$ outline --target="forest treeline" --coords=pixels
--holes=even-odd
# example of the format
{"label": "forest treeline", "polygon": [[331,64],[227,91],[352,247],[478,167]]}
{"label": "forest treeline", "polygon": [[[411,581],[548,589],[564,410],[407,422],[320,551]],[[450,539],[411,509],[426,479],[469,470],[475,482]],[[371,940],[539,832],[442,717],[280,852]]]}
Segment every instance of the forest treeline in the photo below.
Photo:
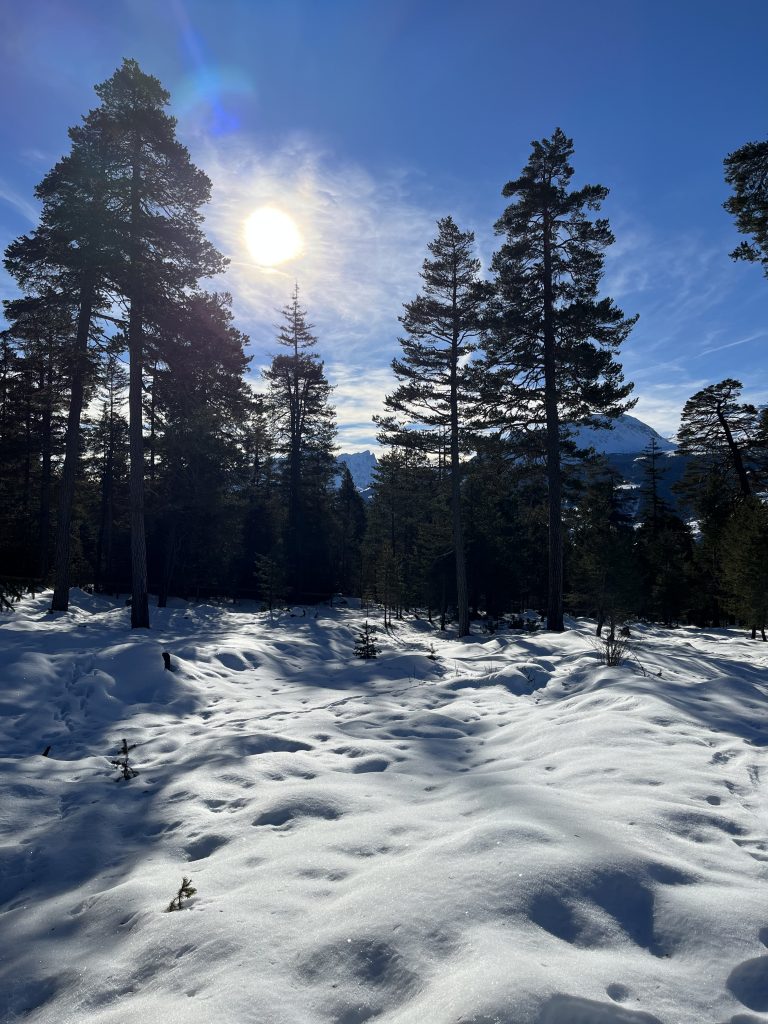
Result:
{"label": "forest treeline", "polygon": [[[413,609],[466,635],[472,615],[494,620],[527,608],[540,608],[552,630],[562,630],[564,611],[596,617],[599,630],[636,618],[718,625],[736,619],[763,636],[768,609],[768,415],[741,399],[742,383],[727,378],[696,393],[684,408],[678,449],[689,457],[676,509],[663,500],[659,487],[666,457],[650,447],[639,504],[604,458],[575,447],[571,427],[613,419],[634,405],[617,356],[635,321],[598,292],[611,230],[599,211],[608,189],[595,184],[573,189],[572,143],[561,130],[533,144],[527,164],[502,190],[509,203],[494,228],[500,241],[487,278],[482,278],[472,235],[445,216],[427,248],[420,293],[403,306],[401,352],[393,363],[395,385],[376,424],[383,449],[368,503],[336,460],[336,429],[331,387],[297,286],[281,313],[274,353],[257,392],[248,383],[247,337],[234,324],[230,295],[204,289],[203,282],[224,272],[227,261],[204,236],[202,212],[212,185],[177,138],[166,90],[129,59],[96,90],[99,104],[70,130],[71,149],[39,183],[40,223],[8,246],[4,262],[20,293],[4,303],[7,327],[0,333],[0,599],[7,606],[28,587],[53,586],[52,611],[66,611],[72,584],[130,596],[133,628],[150,626],[149,594],[202,598],[317,601],[341,590],[382,603],[388,620]],[[750,143],[726,158],[730,212],[747,238],[731,255],[768,266],[768,143]]]}

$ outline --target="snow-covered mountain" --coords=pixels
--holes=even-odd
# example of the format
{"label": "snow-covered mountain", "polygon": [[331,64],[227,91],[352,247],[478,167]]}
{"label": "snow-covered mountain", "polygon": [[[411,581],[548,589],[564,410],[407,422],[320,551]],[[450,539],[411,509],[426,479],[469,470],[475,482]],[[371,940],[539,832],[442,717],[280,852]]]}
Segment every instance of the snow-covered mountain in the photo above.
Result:
{"label": "snow-covered mountain", "polygon": [[599,428],[581,427],[574,429],[572,437],[579,447],[593,446],[596,451],[606,454],[627,454],[642,452],[654,438],[659,450],[665,453],[676,450],[676,445],[663,437],[646,423],[628,414],[623,414],[606,429]]}
{"label": "snow-covered mountain", "polygon": [[366,449],[362,452],[350,453],[342,453],[336,457],[336,462],[346,464],[352,476],[353,481],[358,490],[363,491],[371,485],[373,478],[373,472],[377,464],[376,454]]}

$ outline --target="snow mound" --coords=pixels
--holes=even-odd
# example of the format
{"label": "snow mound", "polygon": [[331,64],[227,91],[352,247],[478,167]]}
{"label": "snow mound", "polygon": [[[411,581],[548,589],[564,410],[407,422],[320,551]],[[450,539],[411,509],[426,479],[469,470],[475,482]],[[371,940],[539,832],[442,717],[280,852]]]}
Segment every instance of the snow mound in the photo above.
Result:
{"label": "snow mound", "polygon": [[[31,599],[0,620],[0,669],[4,683],[0,714],[0,1020],[78,1024],[208,1024],[216,1020],[270,1024],[687,1024],[758,1021],[768,1010],[768,919],[758,894],[768,865],[766,659],[763,647],[729,631],[633,629],[632,660],[615,668],[602,667],[585,622],[560,635],[505,632],[455,641],[414,620],[380,632],[381,657],[364,663],[351,653],[364,614],[357,608],[296,609],[275,619],[254,610],[181,605],[155,612],[151,632],[131,634],[124,607],[77,593],[68,615],[47,616],[44,598]],[[178,913],[165,912],[184,875],[197,890]],[[135,775],[125,780],[119,766],[123,739]],[[176,671],[165,672],[160,653],[168,650]]]}

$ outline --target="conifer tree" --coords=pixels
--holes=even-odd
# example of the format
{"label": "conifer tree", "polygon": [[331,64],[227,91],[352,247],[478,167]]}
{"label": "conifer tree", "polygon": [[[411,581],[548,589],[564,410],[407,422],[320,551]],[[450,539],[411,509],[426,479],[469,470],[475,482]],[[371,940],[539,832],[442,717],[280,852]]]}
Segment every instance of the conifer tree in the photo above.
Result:
{"label": "conifer tree", "polygon": [[40,222],[34,231],[15,240],[6,249],[4,263],[7,270],[23,290],[27,301],[41,301],[51,307],[51,316],[62,310],[71,310],[73,328],[67,335],[68,404],[64,457],[60,482],[56,532],[55,579],[51,611],[65,611],[68,606],[71,532],[76,480],[79,468],[82,412],[89,379],[89,343],[93,337],[95,313],[102,313],[107,300],[105,265],[111,241],[109,207],[106,188],[107,140],[101,129],[83,135],[81,129],[75,128],[69,132],[73,145],[70,153],[59,161],[36,188],[35,195],[42,203]]}
{"label": "conifer tree", "polygon": [[425,291],[405,306],[405,314],[399,318],[407,334],[400,341],[404,354],[391,365],[400,385],[385,400],[386,409],[395,414],[375,419],[380,428],[379,441],[391,445],[402,443],[405,434],[417,429],[426,451],[435,451],[435,442],[447,447],[449,455],[450,506],[455,567],[458,637],[469,633],[468,594],[464,535],[461,506],[461,454],[468,448],[468,418],[474,397],[467,365],[468,357],[475,347],[484,293],[478,281],[480,264],[473,254],[474,233],[461,231],[450,216],[438,221],[438,236],[428,246],[430,257],[425,259],[421,273]]}
{"label": "conifer tree", "polygon": [[570,585],[569,601],[579,613],[596,617],[596,635],[600,638],[604,625],[608,626],[610,638],[614,638],[617,626],[637,612],[639,595],[638,568],[635,556],[632,518],[626,507],[626,493],[620,489],[617,475],[601,462],[591,472],[578,500],[571,531],[572,558],[569,575]]}
{"label": "conifer tree", "polygon": [[744,625],[751,629],[752,640],[760,632],[762,641],[766,640],[765,626],[768,621],[768,509],[759,498],[750,495],[740,502],[725,531],[723,559],[724,574],[729,593],[730,608]]}
{"label": "conifer tree", "polygon": [[143,73],[135,60],[125,60],[112,77],[95,88],[101,104],[70,130],[71,152],[52,169],[35,191],[44,204],[39,227],[30,236],[22,236],[6,252],[6,267],[23,288],[36,292],[53,287],[77,312],[73,341],[69,408],[57,530],[57,574],[52,609],[67,609],[69,545],[73,499],[80,451],[80,426],[87,379],[88,347],[96,314],[106,318],[108,303],[118,300],[126,312],[125,320],[117,319],[129,351],[130,488],[132,567],[132,627],[149,626],[144,515],[144,463],[142,421],[142,392],[146,330],[203,277],[219,272],[225,263],[201,232],[199,207],[209,198],[210,180],[190,162],[188,151],[175,138],[175,120],[164,112],[170,98],[157,79]]}
{"label": "conifer tree", "polygon": [[320,596],[321,588],[331,590],[329,527],[330,486],[334,470],[335,414],[329,403],[332,388],[325,376],[323,363],[313,349],[317,342],[304,309],[300,306],[298,284],[288,304],[283,308],[277,341],[289,354],[276,354],[263,375],[269,386],[269,406],[273,421],[276,450],[284,459],[283,481],[286,503],[285,551],[287,584],[295,598]]}
{"label": "conifer tree", "polygon": [[342,464],[340,482],[333,501],[333,506],[336,530],[336,583],[342,593],[358,594],[362,584],[362,543],[366,526],[366,515],[365,502],[355,486],[348,466]]}
{"label": "conifer tree", "polygon": [[631,384],[625,382],[614,355],[637,319],[625,317],[610,298],[597,298],[606,249],[614,240],[606,219],[590,219],[587,212],[599,209],[609,190],[597,184],[571,191],[573,142],[558,128],[551,138],[533,142],[532,152],[521,176],[505,185],[503,195],[514,199],[497,223],[496,230],[507,238],[493,260],[496,296],[488,333],[489,362],[496,367],[496,395],[487,399],[513,423],[537,424],[545,427],[548,492],[548,628],[562,631],[563,550],[561,442],[562,424],[584,422],[594,415],[613,417],[628,409]]}
{"label": "conifer tree", "polygon": [[689,527],[672,509],[660,492],[660,484],[664,471],[660,463],[661,454],[653,437],[645,450],[644,480],[641,489],[641,509],[635,535],[639,577],[641,582],[641,611],[648,617],[671,625],[678,621],[687,610],[693,543]]}
{"label": "conifer tree", "polygon": [[102,105],[89,113],[81,126],[71,131],[75,144],[93,135],[108,139],[109,221],[114,246],[107,272],[127,307],[126,341],[129,353],[129,401],[132,588],[131,623],[134,628],[149,627],[144,499],[144,445],[142,427],[142,394],[146,327],[160,317],[169,304],[181,301],[187,290],[195,287],[200,279],[223,270],[224,260],[202,234],[200,207],[210,198],[210,181],[190,160],[188,150],[175,138],[176,121],[164,111],[171,97],[156,78],[142,72],[135,60],[126,60],[110,79],[95,88]]}
{"label": "conifer tree", "polygon": [[758,412],[752,404],[738,402],[743,387],[740,381],[728,378],[701,390],[688,399],[683,409],[678,437],[678,451],[683,454],[714,459],[718,465],[729,467],[742,495],[747,497],[752,491],[748,466],[748,458],[753,439],[758,431]]}
{"label": "conifer tree", "polygon": [[725,181],[733,188],[733,194],[724,204],[725,209],[736,218],[736,226],[740,233],[752,236],[753,242],[743,241],[731,254],[733,259],[760,263],[768,277],[768,140],[760,142],[750,142],[728,155],[725,160]]}

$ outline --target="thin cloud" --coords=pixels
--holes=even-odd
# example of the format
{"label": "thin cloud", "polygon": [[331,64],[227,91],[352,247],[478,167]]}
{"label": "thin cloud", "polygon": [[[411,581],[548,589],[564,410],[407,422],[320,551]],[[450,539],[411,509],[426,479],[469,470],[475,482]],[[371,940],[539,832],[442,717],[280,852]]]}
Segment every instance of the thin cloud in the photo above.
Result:
{"label": "thin cloud", "polygon": [[762,338],[766,337],[766,331],[760,331],[743,338],[725,344],[704,349],[701,351],[700,355],[704,355],[743,345]]}
{"label": "thin cloud", "polygon": [[20,194],[0,178],[0,201],[4,202],[10,206],[19,214],[32,224],[36,224],[39,218],[39,207],[33,202]]}
{"label": "thin cloud", "polygon": [[[206,211],[205,230],[231,262],[222,280],[215,285],[231,291],[238,324],[251,338],[253,386],[259,389],[260,368],[276,350],[276,326],[281,308],[288,302],[295,283],[319,341],[317,350],[325,362],[328,379],[336,388],[332,399],[337,409],[340,445],[348,449],[372,446],[375,431],[371,417],[382,409],[383,396],[393,387],[389,364],[398,351],[402,305],[420,291],[419,272],[442,211],[427,210],[411,198],[407,175],[395,171],[376,177],[357,165],[337,165],[305,139],[295,138],[268,152],[261,152],[240,137],[203,141],[194,156],[213,182],[212,200]],[[255,264],[246,249],[244,222],[253,209],[271,204],[293,217],[304,239],[300,256],[266,272]]]}

